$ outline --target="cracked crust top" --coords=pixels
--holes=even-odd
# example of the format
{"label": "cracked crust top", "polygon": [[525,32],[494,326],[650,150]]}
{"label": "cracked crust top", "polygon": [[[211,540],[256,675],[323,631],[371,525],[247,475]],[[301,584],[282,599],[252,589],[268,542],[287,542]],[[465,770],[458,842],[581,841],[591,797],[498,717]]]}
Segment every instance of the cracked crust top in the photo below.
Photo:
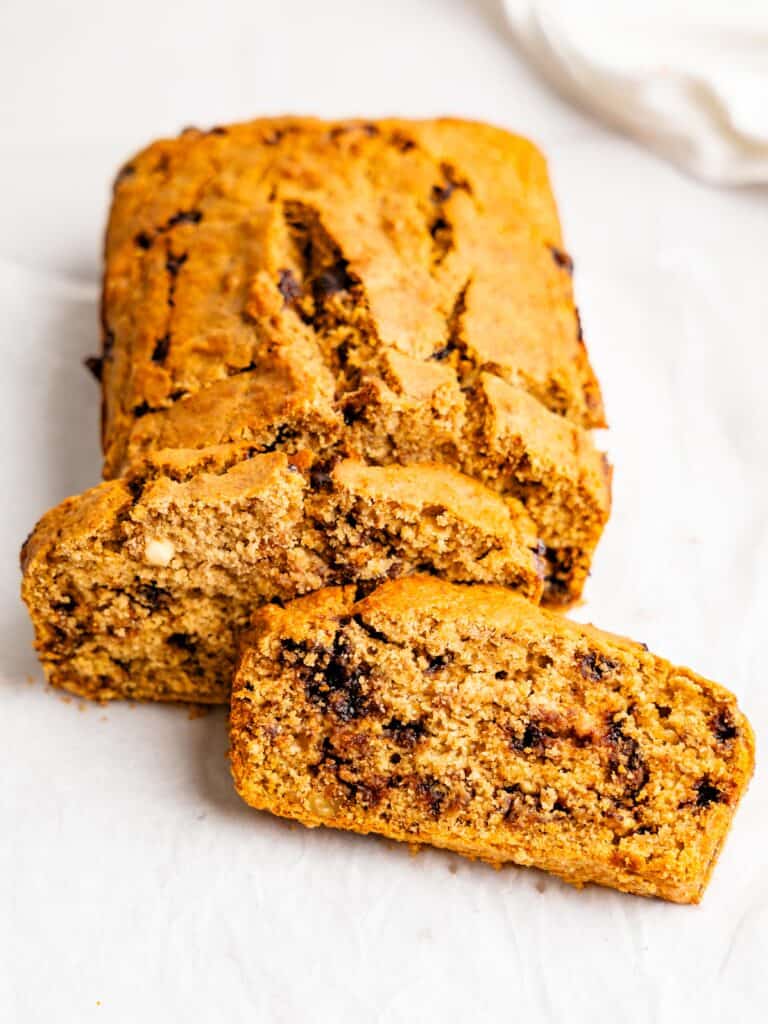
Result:
{"label": "cracked crust top", "polygon": [[240,394],[279,355],[295,402],[302,410],[355,389],[364,375],[379,375],[384,353],[399,353],[426,364],[447,364],[468,384],[480,368],[525,389],[550,409],[587,428],[605,424],[600,394],[585,351],[571,289],[571,260],[565,253],[543,158],[530,142],[490,126],[453,120],[332,122],[278,117],[203,132],[189,129],[176,139],[156,142],[125,165],[117,178],[107,240],[103,314],[106,476],[120,473],[133,448],[185,443],[186,430],[206,435],[200,444],[239,439],[205,427],[206,417],[233,388]]}

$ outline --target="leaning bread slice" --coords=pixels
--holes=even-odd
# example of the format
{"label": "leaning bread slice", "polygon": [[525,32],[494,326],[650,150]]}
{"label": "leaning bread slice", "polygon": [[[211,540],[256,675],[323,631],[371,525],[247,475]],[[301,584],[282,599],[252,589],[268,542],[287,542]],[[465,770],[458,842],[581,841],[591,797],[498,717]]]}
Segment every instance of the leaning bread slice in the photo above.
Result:
{"label": "leaning bread slice", "polygon": [[535,865],[577,885],[591,882],[684,903],[699,901],[753,767],[753,735],[733,696],[725,689],[647,652],[642,645],[566,620],[494,585],[461,586],[423,575],[389,582],[357,602],[353,587],[328,588],[280,608],[271,605],[258,611],[234,681],[231,718],[231,760],[237,790],[250,805],[314,826],[324,825],[439,846],[490,862]]}
{"label": "leaning bread slice", "polygon": [[24,546],[22,591],[35,625],[37,648],[50,682],[84,696],[227,702],[239,635],[255,605],[265,601],[289,599],[334,582],[373,581],[426,569],[456,580],[501,581],[538,601],[543,585],[542,547],[523,508],[446,466],[372,467],[350,460],[324,465],[305,452],[290,456],[280,452],[250,456],[246,448],[224,446],[193,452],[174,450],[156,453],[128,479],[107,482],[48,511]]}

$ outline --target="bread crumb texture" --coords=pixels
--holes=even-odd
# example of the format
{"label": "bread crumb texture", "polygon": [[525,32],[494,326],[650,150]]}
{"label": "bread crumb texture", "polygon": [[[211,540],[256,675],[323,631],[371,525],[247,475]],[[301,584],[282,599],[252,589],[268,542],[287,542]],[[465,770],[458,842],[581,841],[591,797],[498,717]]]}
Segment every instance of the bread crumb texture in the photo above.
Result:
{"label": "bread crumb texture", "polygon": [[24,548],[22,589],[36,629],[36,647],[51,683],[83,696],[227,702],[239,637],[254,608],[265,601],[283,601],[335,582],[373,587],[377,580],[428,570],[454,580],[503,583],[537,602],[543,591],[544,551],[531,520],[517,500],[504,498],[445,465],[368,466],[354,460],[319,461],[307,452],[254,454],[224,446],[214,450],[160,452],[125,480],[108,481],[48,512]]}
{"label": "bread crumb texture", "polygon": [[231,717],[231,763],[237,789],[248,804],[304,823],[375,833],[409,843],[428,843],[496,864],[536,865],[576,885],[591,882],[683,903],[698,903],[753,767],[754,735],[730,692],[645,650],[642,645],[563,619],[498,586],[454,584],[433,577],[417,576],[389,582],[357,601],[354,587],[328,588],[283,606],[258,610],[235,677]]}

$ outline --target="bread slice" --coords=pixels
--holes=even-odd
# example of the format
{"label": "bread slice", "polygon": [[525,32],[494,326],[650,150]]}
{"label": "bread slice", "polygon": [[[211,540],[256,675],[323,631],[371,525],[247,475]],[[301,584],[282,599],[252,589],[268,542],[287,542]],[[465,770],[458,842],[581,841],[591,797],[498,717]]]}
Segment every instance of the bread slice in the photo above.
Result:
{"label": "bread slice", "polygon": [[729,691],[647,652],[642,645],[560,618],[497,586],[462,586],[423,575],[386,583],[359,601],[353,587],[328,588],[280,608],[270,605],[258,611],[234,680],[231,719],[231,761],[236,788],[247,803],[311,826],[324,825],[416,843],[428,843],[494,863],[534,865],[577,885],[591,882],[683,903],[699,901],[753,767],[753,733]]}
{"label": "bread slice", "polygon": [[226,446],[191,452],[176,450],[155,453],[126,480],[109,481],[47,512],[23,548],[23,593],[35,626],[37,649],[51,684],[88,697],[227,702],[239,635],[255,605],[265,601],[289,599],[333,582],[370,582],[426,569],[454,579],[503,582],[537,601],[542,593],[543,551],[533,525],[518,502],[506,501],[470,478],[443,466],[370,467],[349,459],[335,464],[319,462],[307,453],[251,454],[246,447]]}
{"label": "bread slice", "polygon": [[[158,141],[131,160],[118,175],[107,237],[103,311],[104,474],[116,478],[153,450],[247,442],[262,451],[326,450],[375,463],[444,461],[533,506],[549,564],[546,599],[554,604],[577,600],[610,506],[610,475],[588,432],[605,423],[600,391],[586,353],[572,291],[570,258],[565,251],[543,157],[528,141],[487,125],[448,119],[326,122],[303,118],[272,118]],[[476,435],[493,407],[491,437]],[[515,413],[521,403],[532,410],[531,417]]]}

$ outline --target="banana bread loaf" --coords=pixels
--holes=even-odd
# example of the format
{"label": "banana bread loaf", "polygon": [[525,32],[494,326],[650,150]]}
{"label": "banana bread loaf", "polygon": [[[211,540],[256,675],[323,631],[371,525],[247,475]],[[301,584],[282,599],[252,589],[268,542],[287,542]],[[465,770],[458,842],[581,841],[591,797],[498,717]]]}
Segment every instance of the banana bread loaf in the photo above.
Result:
{"label": "banana bread loaf", "polygon": [[457,580],[495,581],[518,589],[533,601],[542,595],[543,551],[531,521],[516,501],[506,500],[447,466],[373,467],[348,459],[331,466],[305,453],[254,454],[232,445],[194,451],[158,451],[124,480],[109,481],[47,512],[23,549],[23,594],[35,625],[37,650],[51,683],[84,696],[227,702],[239,635],[255,605],[267,600],[288,599],[334,582],[371,581],[427,569]]}
{"label": "banana bread loaf", "polygon": [[460,586],[430,577],[415,576],[387,583],[358,601],[353,587],[329,588],[289,604],[259,610],[235,677],[231,718],[231,762],[237,790],[249,804],[312,826],[325,825],[416,843],[429,843],[494,863],[536,865],[578,885],[592,882],[684,903],[699,901],[753,767],[753,735],[729,691],[653,655],[639,644],[560,618],[497,586]]}
{"label": "banana bread loaf", "polygon": [[324,450],[378,464],[443,462],[526,504],[546,549],[546,601],[563,604],[578,599],[610,505],[610,472],[588,429],[605,424],[600,392],[586,355],[571,286],[571,261],[564,248],[543,159],[529,142],[487,125],[452,120],[333,122],[281,117],[183,135],[155,143],[130,161],[118,175],[107,237],[103,313],[103,364],[105,477],[116,477],[153,449],[245,442],[262,450]]}

